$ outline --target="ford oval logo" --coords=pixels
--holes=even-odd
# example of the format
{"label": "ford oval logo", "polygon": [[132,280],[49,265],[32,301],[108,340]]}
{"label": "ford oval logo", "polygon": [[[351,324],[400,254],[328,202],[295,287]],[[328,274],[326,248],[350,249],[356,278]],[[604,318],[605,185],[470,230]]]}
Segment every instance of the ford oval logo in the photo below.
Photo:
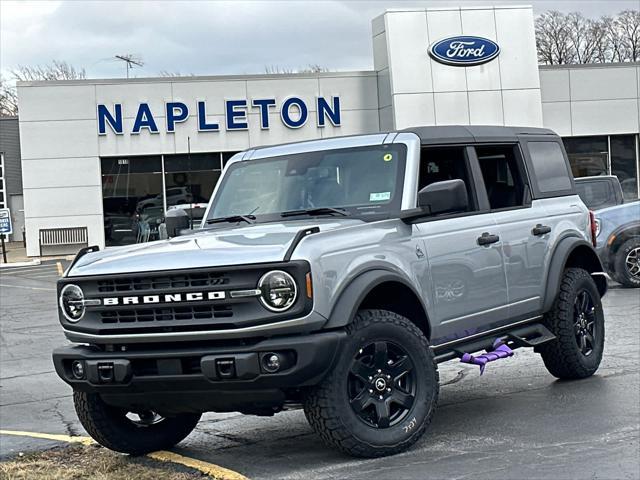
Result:
{"label": "ford oval logo", "polygon": [[443,39],[432,44],[429,51],[431,56],[438,62],[450,65],[461,66],[470,66],[485,63],[495,58],[500,53],[500,47],[493,41],[485,38],[472,36],[457,36]]}

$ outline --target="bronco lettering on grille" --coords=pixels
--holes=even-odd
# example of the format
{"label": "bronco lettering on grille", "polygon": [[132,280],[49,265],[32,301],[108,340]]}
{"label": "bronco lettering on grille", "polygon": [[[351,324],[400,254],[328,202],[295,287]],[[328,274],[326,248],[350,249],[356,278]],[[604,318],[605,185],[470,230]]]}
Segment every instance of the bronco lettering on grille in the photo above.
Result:
{"label": "bronco lettering on grille", "polygon": [[102,304],[106,306],[121,305],[151,304],[158,303],[190,302],[208,300],[222,300],[226,298],[225,291],[211,291],[209,292],[196,292],[158,295],[136,296],[114,297],[107,297],[102,299]]}

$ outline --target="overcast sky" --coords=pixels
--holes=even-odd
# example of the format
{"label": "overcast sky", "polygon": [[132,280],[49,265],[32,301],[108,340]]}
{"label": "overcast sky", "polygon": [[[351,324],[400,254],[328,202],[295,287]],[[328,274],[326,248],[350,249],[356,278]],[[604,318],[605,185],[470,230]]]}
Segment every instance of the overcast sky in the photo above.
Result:
{"label": "overcast sky", "polygon": [[532,4],[536,14],[553,8],[565,12],[578,11],[589,17],[614,14],[625,9],[640,9],[640,0],[550,0],[508,1],[496,0],[420,1],[408,0],[368,1],[208,1],[57,1],[31,2],[0,0],[0,66],[5,79],[13,66],[49,63],[53,59],[67,61],[77,67],[84,67],[89,78],[124,77],[124,64],[113,59],[115,54],[135,54],[144,60],[144,66],[133,71],[134,77],[155,76],[162,70],[202,75],[264,73],[267,64],[296,69],[311,64],[318,64],[333,70],[366,70],[372,68],[371,19],[389,8],[405,8],[419,6],[510,4]]}

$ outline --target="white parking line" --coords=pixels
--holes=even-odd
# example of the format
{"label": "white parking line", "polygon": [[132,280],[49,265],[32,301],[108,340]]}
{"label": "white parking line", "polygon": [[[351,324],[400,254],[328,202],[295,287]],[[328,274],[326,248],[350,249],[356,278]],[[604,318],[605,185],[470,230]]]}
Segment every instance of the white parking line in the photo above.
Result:
{"label": "white parking line", "polygon": [[4,276],[8,276],[27,275],[33,273],[49,272],[54,273],[58,272],[54,264],[53,268],[45,268],[41,267],[25,270],[19,270],[17,269],[5,272],[0,273],[0,275]]}
{"label": "white parking line", "polygon": [[46,288],[34,287],[22,286],[14,285],[0,284],[1,289],[2,288],[11,288],[26,289],[30,290],[49,291],[56,291],[56,289],[52,288]]}
{"label": "white parking line", "polygon": [[47,272],[49,273],[44,273],[36,275],[29,275],[28,278],[45,278],[50,277],[48,278],[53,278],[57,279],[58,277],[57,272]]}
{"label": "white parking line", "polygon": [[49,267],[53,267],[54,270],[56,265],[37,265],[39,266],[19,267],[13,267],[9,269],[1,270],[2,274],[10,274],[34,271],[46,270]]}

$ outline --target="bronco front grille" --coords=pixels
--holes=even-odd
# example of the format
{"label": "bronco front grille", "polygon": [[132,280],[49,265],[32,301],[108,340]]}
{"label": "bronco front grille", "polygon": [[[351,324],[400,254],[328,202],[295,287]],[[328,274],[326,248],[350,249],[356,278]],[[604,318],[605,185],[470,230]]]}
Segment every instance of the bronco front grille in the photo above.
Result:
{"label": "bronco front grille", "polygon": [[67,330],[102,335],[116,334],[120,335],[162,332],[176,332],[237,329],[301,317],[311,311],[313,301],[308,297],[301,294],[292,309],[282,313],[271,312],[264,307],[258,296],[232,296],[232,292],[255,289],[262,275],[271,270],[285,270],[293,276],[299,286],[305,285],[305,276],[310,270],[309,263],[302,261],[287,262],[148,272],[138,272],[80,277],[66,277],[58,283],[58,296],[66,284],[76,284],[83,290],[85,298],[89,301],[84,317],[78,322],[72,323],[60,313],[60,320]]}
{"label": "bronco front grille", "polygon": [[205,306],[186,306],[162,308],[147,308],[131,310],[122,310],[100,311],[101,322],[107,324],[118,323],[145,322],[164,321],[178,321],[201,320],[220,318],[228,318],[233,316],[232,305],[207,305]]}
{"label": "bronco front grille", "polygon": [[96,283],[99,293],[124,292],[128,292],[145,290],[149,291],[158,290],[169,290],[179,288],[202,288],[218,286],[223,286],[229,283],[229,278],[222,274],[210,272],[194,272],[194,273],[170,275],[120,278],[100,280]]}

